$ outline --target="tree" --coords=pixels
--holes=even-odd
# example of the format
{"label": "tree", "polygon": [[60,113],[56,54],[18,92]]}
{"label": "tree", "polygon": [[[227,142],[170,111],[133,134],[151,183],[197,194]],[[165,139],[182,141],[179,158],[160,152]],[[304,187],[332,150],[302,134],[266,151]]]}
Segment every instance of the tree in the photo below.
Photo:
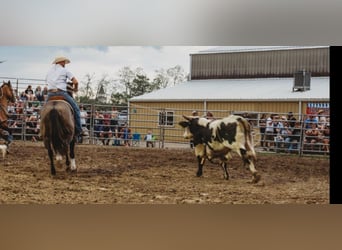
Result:
{"label": "tree", "polygon": [[119,93],[121,92],[114,93],[114,91],[111,95],[110,100],[112,104],[117,105],[126,105],[127,101],[127,95],[126,97],[125,93]]}
{"label": "tree", "polygon": [[[119,70],[119,77],[118,81],[123,85],[124,85],[125,90],[123,94],[121,95],[116,95],[117,93],[111,96],[112,97],[117,96],[115,97],[125,98],[125,103],[127,103],[129,98],[145,93],[146,90],[150,90],[149,84],[149,80],[144,72],[142,68],[138,67],[134,70],[133,70],[128,66],[126,66]],[[115,101],[116,103],[120,100],[116,99]]]}
{"label": "tree", "polygon": [[130,94],[130,86],[135,76],[135,72],[128,66],[126,66],[119,70],[118,76],[119,74],[119,82],[124,85],[126,94],[128,97]]}
{"label": "tree", "polygon": [[187,76],[184,70],[180,65],[176,65],[175,67],[171,68],[170,67],[167,71],[168,76],[171,78],[171,81],[173,84],[174,87],[175,85],[185,81],[187,80]]}
{"label": "tree", "polygon": [[84,86],[83,85],[86,87],[80,87],[79,91],[79,95],[76,97],[77,101],[81,102],[82,103],[89,103],[94,96],[94,92],[92,87],[93,77],[94,79],[94,74],[92,75],[88,74],[85,76],[86,78],[85,82],[81,81],[80,84],[80,85]]}
{"label": "tree", "polygon": [[133,81],[132,81],[130,93],[131,93],[129,97],[139,96],[152,91],[152,88],[150,83],[149,80],[146,75],[143,75],[137,74]]}
{"label": "tree", "polygon": [[156,75],[153,81],[157,88],[157,85],[159,89],[161,88],[165,88],[169,85],[170,79],[170,77],[165,69],[161,68],[161,69],[155,71],[156,73]]}

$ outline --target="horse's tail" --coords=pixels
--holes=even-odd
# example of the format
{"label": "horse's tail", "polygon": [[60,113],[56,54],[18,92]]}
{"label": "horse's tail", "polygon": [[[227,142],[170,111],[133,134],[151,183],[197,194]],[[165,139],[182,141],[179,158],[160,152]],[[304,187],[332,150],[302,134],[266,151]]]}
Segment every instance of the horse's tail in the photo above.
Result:
{"label": "horse's tail", "polygon": [[67,138],[70,133],[65,126],[61,125],[64,124],[62,119],[63,119],[59,113],[58,110],[53,107],[50,112],[49,114],[50,128],[50,132],[49,130],[51,140],[51,144],[54,151],[62,155],[66,155],[68,151],[69,142],[64,138]]}

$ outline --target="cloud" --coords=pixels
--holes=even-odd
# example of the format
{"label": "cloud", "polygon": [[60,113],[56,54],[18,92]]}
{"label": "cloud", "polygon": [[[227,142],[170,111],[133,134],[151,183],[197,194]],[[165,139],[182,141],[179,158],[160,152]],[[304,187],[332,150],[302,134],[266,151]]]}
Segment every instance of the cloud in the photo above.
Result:
{"label": "cloud", "polygon": [[26,78],[45,79],[45,75],[55,57],[63,55],[69,58],[71,62],[67,67],[81,80],[87,74],[95,74],[95,77],[101,78],[104,74],[116,79],[119,70],[125,66],[129,66],[133,69],[141,67],[149,78],[153,79],[156,70],[162,68],[167,69],[180,64],[186,72],[189,72],[190,60],[189,53],[194,53],[210,47],[206,46],[0,46],[0,60],[8,60],[0,65],[0,77],[9,77]]}

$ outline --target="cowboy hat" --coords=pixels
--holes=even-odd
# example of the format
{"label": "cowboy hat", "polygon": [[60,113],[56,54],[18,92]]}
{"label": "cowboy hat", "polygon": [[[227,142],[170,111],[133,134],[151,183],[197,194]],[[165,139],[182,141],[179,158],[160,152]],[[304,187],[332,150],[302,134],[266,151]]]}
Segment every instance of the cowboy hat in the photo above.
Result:
{"label": "cowboy hat", "polygon": [[321,109],[321,111],[320,109],[317,113],[319,114],[324,112],[325,111]]}
{"label": "cowboy hat", "polygon": [[59,56],[61,57],[56,57],[52,64],[56,64],[60,62],[64,62],[63,61],[67,64],[70,63],[70,60],[67,58],[63,56]]}

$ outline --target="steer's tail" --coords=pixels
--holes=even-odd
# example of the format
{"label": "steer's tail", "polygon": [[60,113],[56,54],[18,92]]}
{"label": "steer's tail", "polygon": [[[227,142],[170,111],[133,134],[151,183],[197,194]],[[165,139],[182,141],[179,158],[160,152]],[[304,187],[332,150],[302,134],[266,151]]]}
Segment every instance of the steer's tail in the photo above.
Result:
{"label": "steer's tail", "polygon": [[253,139],[252,132],[252,128],[251,124],[244,118],[242,117],[237,119],[242,126],[244,131],[245,139],[245,146],[247,153],[247,155],[251,157],[255,162],[256,158],[256,154],[255,152]]}

